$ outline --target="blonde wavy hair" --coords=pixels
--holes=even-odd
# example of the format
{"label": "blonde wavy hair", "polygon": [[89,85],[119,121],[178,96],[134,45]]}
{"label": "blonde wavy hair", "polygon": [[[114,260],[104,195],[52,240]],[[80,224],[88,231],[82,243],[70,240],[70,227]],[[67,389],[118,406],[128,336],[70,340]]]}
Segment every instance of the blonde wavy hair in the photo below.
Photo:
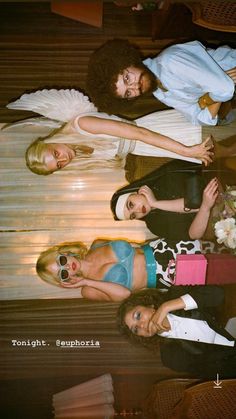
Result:
{"label": "blonde wavy hair", "polygon": [[47,148],[47,144],[44,143],[43,139],[40,138],[36,140],[27,148],[25,155],[26,165],[33,173],[40,175],[48,175],[52,173],[54,172],[48,170],[44,164],[44,152],[45,152]]}
{"label": "blonde wavy hair", "polygon": [[109,148],[117,148],[112,141],[104,138],[89,139],[89,147],[88,144],[88,138],[77,133],[75,134],[65,134],[60,132],[61,128],[54,130],[46,137],[36,139],[27,149],[25,154],[26,164],[29,169],[34,173],[40,175],[48,175],[53,173],[53,171],[49,171],[45,165],[44,158],[44,154],[49,144],[64,144],[73,149],[76,155],[73,159],[63,170],[85,170],[108,169],[123,168],[125,164],[125,159],[118,156],[111,158],[99,158],[94,155],[93,151],[105,151]]}
{"label": "blonde wavy hair", "polygon": [[79,260],[84,259],[88,251],[87,247],[81,242],[70,242],[68,243],[64,243],[51,247],[45,251],[42,252],[39,257],[36,264],[36,271],[39,277],[46,282],[56,286],[61,287],[60,280],[55,278],[48,270],[48,265],[55,262],[58,254],[62,254],[69,255],[72,253],[74,257],[75,257]]}

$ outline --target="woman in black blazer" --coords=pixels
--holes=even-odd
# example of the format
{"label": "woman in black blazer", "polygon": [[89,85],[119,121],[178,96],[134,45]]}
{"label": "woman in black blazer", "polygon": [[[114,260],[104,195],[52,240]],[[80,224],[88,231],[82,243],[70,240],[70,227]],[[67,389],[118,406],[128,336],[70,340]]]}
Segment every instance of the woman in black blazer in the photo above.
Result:
{"label": "woman in black blazer", "polygon": [[187,372],[193,376],[204,378],[215,378],[217,373],[223,378],[236,378],[236,352],[235,339],[215,318],[214,311],[222,307],[224,300],[224,289],[221,287],[213,286],[184,286],[172,287],[168,292],[162,293],[157,290],[145,290],[132,295],[121,304],[118,311],[118,324],[120,331],[137,344],[141,344],[154,351],[159,348],[162,361],[165,366],[178,371]]}

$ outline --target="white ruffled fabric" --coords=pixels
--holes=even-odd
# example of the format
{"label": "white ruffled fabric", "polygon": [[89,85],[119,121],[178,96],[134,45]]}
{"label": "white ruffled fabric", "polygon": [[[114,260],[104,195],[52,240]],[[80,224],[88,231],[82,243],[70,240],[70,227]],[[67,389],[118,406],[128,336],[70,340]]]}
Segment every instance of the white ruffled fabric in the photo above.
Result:
{"label": "white ruffled fabric", "polygon": [[24,94],[17,100],[8,104],[6,108],[18,110],[26,110],[35,112],[48,118],[64,122],[67,122],[81,113],[84,113],[97,111],[97,108],[90,102],[89,98],[79,91],[74,89],[62,89],[58,90],[54,89],[44,89],[28,94]]}

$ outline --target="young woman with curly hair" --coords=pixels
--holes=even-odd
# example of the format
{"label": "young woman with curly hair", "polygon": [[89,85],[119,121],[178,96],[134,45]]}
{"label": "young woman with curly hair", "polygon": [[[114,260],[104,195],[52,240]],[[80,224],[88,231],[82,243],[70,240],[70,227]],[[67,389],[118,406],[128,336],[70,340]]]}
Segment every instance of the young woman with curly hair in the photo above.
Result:
{"label": "young woman with curly hair", "polygon": [[145,290],[132,295],[122,303],[118,310],[117,322],[121,333],[127,336],[132,342],[146,347],[151,350],[160,351],[162,362],[167,367],[178,371],[187,372],[195,376],[207,378],[215,378],[217,373],[223,378],[231,378],[236,376],[236,356],[235,337],[216,321],[214,314],[215,310],[223,307],[224,297],[224,291],[222,287],[212,286],[172,287],[167,293],[161,293],[157,290]]}

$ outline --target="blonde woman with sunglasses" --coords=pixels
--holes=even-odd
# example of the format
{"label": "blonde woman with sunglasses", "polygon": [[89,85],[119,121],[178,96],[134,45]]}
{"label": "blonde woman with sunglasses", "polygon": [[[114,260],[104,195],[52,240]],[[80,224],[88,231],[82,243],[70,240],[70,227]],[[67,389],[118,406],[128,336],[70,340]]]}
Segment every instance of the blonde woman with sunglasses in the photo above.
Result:
{"label": "blonde woman with sunglasses", "polygon": [[[175,259],[177,254],[196,254],[217,251],[213,242],[201,242],[197,240],[173,241],[162,239],[157,239],[148,243],[138,244],[119,239],[96,239],[88,250],[82,242],[63,243],[52,247],[41,253],[36,264],[36,270],[40,278],[53,285],[67,289],[79,289],[83,298],[99,301],[121,301],[138,291],[146,288],[169,289],[174,282],[169,278],[169,263]],[[235,283],[235,275],[231,274],[224,281],[224,283]],[[229,257],[229,261],[236,263],[236,257],[231,255],[224,255]],[[210,283],[215,283],[219,278],[212,278]]]}

